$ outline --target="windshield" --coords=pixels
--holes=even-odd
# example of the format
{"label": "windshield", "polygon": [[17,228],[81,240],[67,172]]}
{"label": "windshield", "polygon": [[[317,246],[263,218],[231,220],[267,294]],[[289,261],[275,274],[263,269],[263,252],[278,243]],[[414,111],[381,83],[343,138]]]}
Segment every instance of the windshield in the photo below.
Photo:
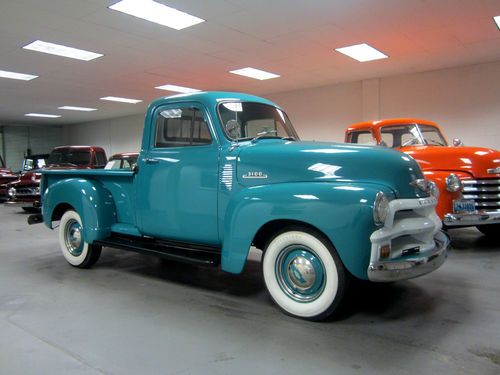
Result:
{"label": "windshield", "polygon": [[424,145],[447,146],[447,144],[439,129],[431,125],[413,124],[403,124],[401,125],[394,125],[381,128],[381,143],[388,147],[396,148],[414,145]]}
{"label": "windshield", "polygon": [[219,104],[218,109],[221,122],[224,130],[229,139],[236,141],[241,140],[259,138],[290,138],[299,139],[290,121],[285,113],[280,109],[273,106],[261,103],[251,102],[243,102],[235,101],[233,102],[224,102]]}
{"label": "windshield", "polygon": [[47,165],[66,165],[73,166],[90,165],[90,150],[79,150],[63,149],[61,150],[55,150],[50,154]]}
{"label": "windshield", "polygon": [[44,158],[34,158],[28,157],[24,160],[23,167],[23,171],[26,171],[34,169],[38,169],[43,168],[46,164],[46,159]]}

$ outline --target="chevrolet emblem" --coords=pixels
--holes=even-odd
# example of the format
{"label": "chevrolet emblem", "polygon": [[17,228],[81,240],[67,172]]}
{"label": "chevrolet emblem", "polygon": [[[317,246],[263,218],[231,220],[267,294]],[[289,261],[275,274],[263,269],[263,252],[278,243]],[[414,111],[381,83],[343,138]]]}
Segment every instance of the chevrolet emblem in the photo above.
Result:
{"label": "chevrolet emblem", "polygon": [[500,174],[500,167],[495,168],[487,169],[487,173],[490,174]]}

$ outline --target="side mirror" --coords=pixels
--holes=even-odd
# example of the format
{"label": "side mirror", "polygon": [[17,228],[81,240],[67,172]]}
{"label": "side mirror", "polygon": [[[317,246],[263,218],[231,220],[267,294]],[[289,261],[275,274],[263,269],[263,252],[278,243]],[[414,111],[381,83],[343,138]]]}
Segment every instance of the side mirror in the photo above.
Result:
{"label": "side mirror", "polygon": [[132,169],[132,171],[134,175],[138,173],[139,172],[139,168],[138,164],[135,164]]}
{"label": "side mirror", "polygon": [[453,139],[453,146],[457,147],[464,146],[463,142],[458,138],[454,138],[456,139]]}

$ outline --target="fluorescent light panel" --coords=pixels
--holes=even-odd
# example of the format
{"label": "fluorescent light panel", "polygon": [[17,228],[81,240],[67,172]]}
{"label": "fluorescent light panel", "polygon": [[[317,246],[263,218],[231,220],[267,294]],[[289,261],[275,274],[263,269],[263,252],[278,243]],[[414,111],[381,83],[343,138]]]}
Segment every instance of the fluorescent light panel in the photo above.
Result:
{"label": "fluorescent light panel", "polygon": [[190,93],[199,92],[202,90],[196,89],[169,84],[165,84],[167,85],[158,86],[154,88],[158,89],[175,92],[184,93]]}
{"label": "fluorescent light panel", "polygon": [[108,97],[104,97],[100,98],[100,100],[104,100],[111,101],[127,103],[136,104],[142,102],[142,100],[126,98],[110,96],[106,96]]}
{"label": "fluorescent light panel", "polygon": [[37,40],[23,47],[23,49],[31,50],[44,53],[60,56],[76,59],[85,61],[89,61],[103,56],[103,54],[96,53],[88,51],[56,44],[39,40]]}
{"label": "fluorescent light panel", "polygon": [[363,42],[363,44],[354,45],[335,49],[336,51],[348,56],[360,62],[364,62],[381,59],[388,58],[388,56],[367,44]]}
{"label": "fluorescent light panel", "polygon": [[32,117],[50,118],[58,118],[62,116],[60,115],[48,114],[34,113],[28,113],[23,116]]}
{"label": "fluorescent light panel", "polygon": [[19,80],[23,80],[28,81],[36,78],[39,76],[33,75],[13,72],[0,70],[0,77],[3,78],[14,79]]}
{"label": "fluorescent light panel", "polygon": [[244,76],[255,79],[261,80],[265,80],[280,77],[280,75],[249,67],[244,68],[230,71],[230,73]]}
{"label": "fluorescent light panel", "polygon": [[498,16],[493,17],[494,20],[499,30],[500,30],[500,15]]}
{"label": "fluorescent light panel", "polygon": [[109,7],[110,9],[122,12],[139,18],[165,26],[178,30],[182,29],[204,22],[205,20],[156,2],[151,0],[122,0]]}
{"label": "fluorescent light panel", "polygon": [[60,106],[62,107],[58,107],[58,109],[66,110],[79,111],[84,111],[86,112],[95,111],[98,109],[94,108],[83,107],[73,106]]}

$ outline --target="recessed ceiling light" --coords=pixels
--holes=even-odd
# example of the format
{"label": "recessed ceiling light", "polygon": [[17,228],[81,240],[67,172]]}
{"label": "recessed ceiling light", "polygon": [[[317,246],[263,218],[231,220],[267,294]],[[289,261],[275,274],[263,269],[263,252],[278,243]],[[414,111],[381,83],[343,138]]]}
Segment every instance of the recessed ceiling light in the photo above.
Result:
{"label": "recessed ceiling light", "polygon": [[89,61],[103,56],[103,54],[96,53],[88,51],[47,42],[37,40],[21,48],[31,50],[44,53],[71,58],[80,60]]}
{"label": "recessed ceiling light", "polygon": [[62,116],[60,115],[48,114],[34,113],[28,113],[23,116],[32,117],[50,118],[58,118]]}
{"label": "recessed ceiling light", "polygon": [[199,92],[202,90],[185,87],[167,84],[166,85],[158,86],[154,88],[158,89],[175,92],[184,93],[190,93]]}
{"label": "recessed ceiling light", "polygon": [[127,103],[136,104],[142,102],[142,100],[126,98],[119,97],[107,96],[108,97],[104,97],[100,98],[100,100],[104,100],[111,101]]}
{"label": "recessed ceiling light", "polygon": [[182,29],[204,22],[205,20],[156,2],[151,0],[122,0],[109,7],[110,9],[122,12],[139,18],[165,26],[178,30]]}
{"label": "recessed ceiling light", "polygon": [[28,81],[36,78],[39,76],[34,75],[19,73],[7,71],[0,70],[0,77],[2,78],[6,78],[19,80],[23,80]]}
{"label": "recessed ceiling light", "polygon": [[498,16],[493,17],[494,20],[496,24],[500,31],[500,15]]}
{"label": "recessed ceiling light", "polygon": [[279,75],[272,73],[249,67],[244,68],[230,71],[230,73],[244,76],[260,80],[264,80],[281,77]]}
{"label": "recessed ceiling light", "polygon": [[62,107],[58,107],[58,109],[68,110],[77,111],[85,111],[87,112],[94,111],[98,110],[95,108],[81,107],[73,106],[60,106]]}
{"label": "recessed ceiling light", "polygon": [[335,49],[336,51],[348,56],[360,62],[364,62],[381,59],[388,58],[388,56],[367,44],[363,42],[363,44],[354,45]]}

